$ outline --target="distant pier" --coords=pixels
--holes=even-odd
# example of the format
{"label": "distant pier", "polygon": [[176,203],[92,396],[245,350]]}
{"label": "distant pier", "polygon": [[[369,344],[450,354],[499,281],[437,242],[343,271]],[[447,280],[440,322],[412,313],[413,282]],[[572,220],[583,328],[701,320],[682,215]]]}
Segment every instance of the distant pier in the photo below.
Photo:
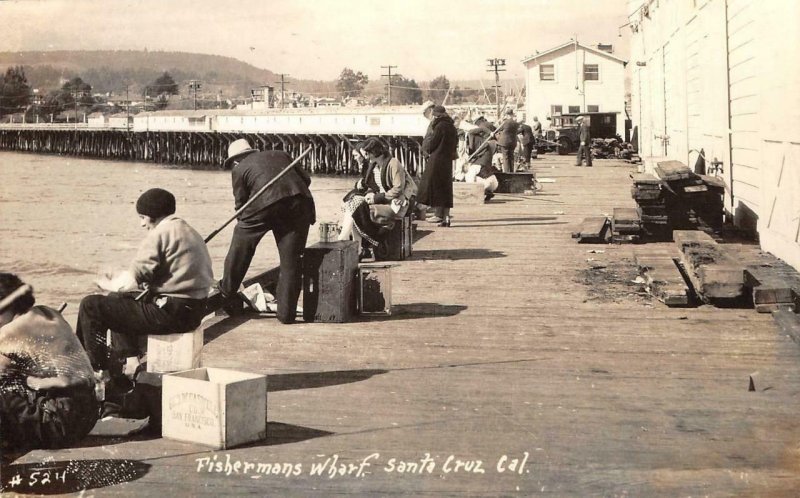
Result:
{"label": "distant pier", "polygon": [[428,123],[417,108],[343,109],[299,109],[277,112],[230,110],[168,111],[141,113],[127,119],[92,118],[82,123],[16,123],[0,125],[0,150],[159,163],[175,165],[220,167],[227,155],[228,144],[240,138],[247,138],[252,146],[261,150],[284,150],[296,156],[310,147],[312,151],[302,162],[309,172],[321,174],[355,174],[359,170],[351,155],[351,145],[368,137],[378,137],[388,146],[394,156],[401,160],[412,174],[419,174],[425,166],[420,144]]}

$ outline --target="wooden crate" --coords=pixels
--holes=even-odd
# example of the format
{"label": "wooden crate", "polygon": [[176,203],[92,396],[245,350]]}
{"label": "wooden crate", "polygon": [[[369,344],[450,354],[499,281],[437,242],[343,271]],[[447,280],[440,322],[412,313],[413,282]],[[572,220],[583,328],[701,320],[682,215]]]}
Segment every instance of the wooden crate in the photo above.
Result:
{"label": "wooden crate", "polygon": [[470,205],[483,204],[485,201],[485,190],[482,183],[453,182],[453,197],[454,205],[463,204],[472,204]]}
{"label": "wooden crate", "polygon": [[305,249],[303,259],[303,319],[308,322],[336,322],[341,323],[350,321],[356,310],[356,298],[359,251],[358,243],[353,241],[338,241],[329,243],[318,243]]}
{"label": "wooden crate", "polygon": [[205,445],[218,449],[224,449],[243,444],[264,439],[266,435],[267,419],[267,379],[264,375],[214,368],[200,368],[164,375],[162,379],[162,435],[166,438]]}
{"label": "wooden crate", "polygon": [[495,172],[499,184],[494,193],[522,193],[533,188],[533,173],[519,172],[515,173],[507,172]]}
{"label": "wooden crate", "polygon": [[391,273],[392,264],[366,263],[359,265],[359,291],[358,308],[361,315],[391,315],[392,308]]}
{"label": "wooden crate", "polygon": [[147,335],[147,372],[166,373],[187,370],[199,367],[204,338],[204,327],[202,323],[197,329],[184,333],[157,335]]}

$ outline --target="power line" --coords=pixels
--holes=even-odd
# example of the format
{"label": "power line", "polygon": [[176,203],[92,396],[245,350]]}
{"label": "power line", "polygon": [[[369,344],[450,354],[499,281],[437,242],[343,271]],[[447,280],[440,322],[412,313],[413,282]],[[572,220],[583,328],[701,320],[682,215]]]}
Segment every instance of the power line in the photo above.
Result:
{"label": "power line", "polygon": [[499,73],[507,70],[499,68],[506,66],[506,59],[501,59],[495,58],[493,59],[488,59],[489,67],[493,68],[486,71],[495,73],[495,86],[494,84],[495,91],[497,111],[497,117],[499,120],[501,110],[500,106],[499,95]]}
{"label": "power line", "polygon": [[280,82],[274,82],[276,83],[280,83],[281,87],[281,109],[283,109],[285,105],[284,89],[285,81],[285,77],[289,75],[285,73],[280,73],[279,75],[281,79]]}
{"label": "power line", "polygon": [[387,65],[389,66],[381,66],[382,69],[388,69],[388,74],[381,75],[388,77],[387,91],[388,95],[387,100],[389,106],[391,106],[391,99],[392,77],[392,70],[399,66]]}

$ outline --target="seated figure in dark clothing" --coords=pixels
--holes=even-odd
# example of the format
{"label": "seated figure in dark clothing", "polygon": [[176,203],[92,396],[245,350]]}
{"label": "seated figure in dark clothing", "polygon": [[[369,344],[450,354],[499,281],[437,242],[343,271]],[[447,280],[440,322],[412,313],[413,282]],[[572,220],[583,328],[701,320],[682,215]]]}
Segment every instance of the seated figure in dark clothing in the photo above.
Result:
{"label": "seated figure in dark clothing", "polygon": [[44,306],[36,306],[31,286],[23,283],[17,276],[9,273],[0,273],[0,440],[1,450],[17,451],[38,448],[60,448],[75,444],[89,433],[98,419],[99,406],[95,393],[95,376],[88,357],[70,326],[57,311]]}

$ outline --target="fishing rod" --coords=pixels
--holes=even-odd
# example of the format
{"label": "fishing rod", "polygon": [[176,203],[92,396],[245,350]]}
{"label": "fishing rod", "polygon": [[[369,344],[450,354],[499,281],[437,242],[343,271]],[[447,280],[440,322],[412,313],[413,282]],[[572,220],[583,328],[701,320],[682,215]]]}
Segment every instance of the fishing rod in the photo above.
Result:
{"label": "fishing rod", "polygon": [[[300,162],[313,148],[309,147],[303,152],[293,161],[261,188],[226,221],[218,228],[210,233],[204,240],[206,244],[211,240],[234,220],[238,218],[244,211],[248,207],[271,186]],[[135,300],[138,301],[144,298],[149,292],[149,287],[143,290],[136,296]]]}

